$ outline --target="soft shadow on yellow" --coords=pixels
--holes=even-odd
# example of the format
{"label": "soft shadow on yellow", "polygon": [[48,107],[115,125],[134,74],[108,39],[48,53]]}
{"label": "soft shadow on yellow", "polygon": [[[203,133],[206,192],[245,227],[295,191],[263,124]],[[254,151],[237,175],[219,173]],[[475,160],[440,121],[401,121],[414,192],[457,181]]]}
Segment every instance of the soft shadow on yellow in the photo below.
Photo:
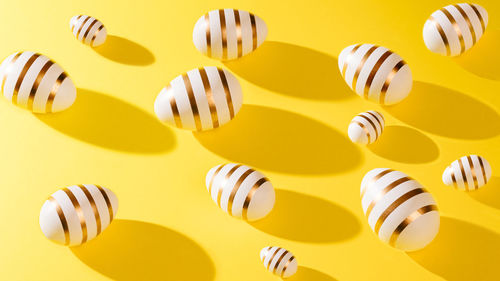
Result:
{"label": "soft shadow on yellow", "polygon": [[487,185],[482,187],[478,190],[468,193],[472,198],[484,204],[488,205],[492,207],[500,210],[500,177],[492,176]]}
{"label": "soft shadow on yellow", "polygon": [[83,262],[98,272],[114,280],[128,280],[132,281],[141,280],[212,281],[215,276],[215,268],[212,260],[202,248],[194,241],[182,234],[162,226],[144,222],[131,220],[116,220],[97,238],[81,246],[70,248],[73,253]]}
{"label": "soft shadow on yellow", "polygon": [[284,280],[291,281],[337,281],[337,279],[333,278],[330,276],[326,274],[311,268],[302,266],[299,266],[296,274]]}
{"label": "soft shadow on yellow", "polygon": [[[332,202],[319,198],[300,193],[278,189],[276,192],[276,202],[274,207],[270,214],[261,220],[249,223],[254,227],[264,232],[278,237],[297,241],[315,243],[326,243],[337,242],[350,239],[356,236],[360,230],[360,225],[354,214],[348,210]],[[309,189],[306,185],[303,189]]]}
{"label": "soft shadow on yellow", "polygon": [[439,149],[435,142],[424,134],[412,128],[403,126],[386,126],[383,133],[376,142],[367,146],[371,151],[379,156],[393,161],[405,163],[428,163],[438,158],[439,154]]}
{"label": "soft shadow on yellow", "polygon": [[500,80],[500,57],[499,53],[500,47],[500,30],[489,28],[478,42],[469,50],[463,54],[455,58],[454,59],[456,63],[466,70],[481,77],[493,80]]}
{"label": "soft shadow on yellow", "polygon": [[319,100],[336,100],[350,98],[354,95],[340,75],[338,68],[338,64],[337,59],[327,54],[316,51],[308,48],[286,43],[271,41],[267,41],[254,52],[238,60],[224,62],[225,66],[243,78],[261,87],[277,93],[299,98]]}
{"label": "soft shadow on yellow", "polygon": [[479,280],[483,281],[492,280],[498,280],[498,256],[500,252],[500,235],[480,226],[460,220],[446,217],[442,217],[440,230],[437,236],[433,242],[422,250],[407,254],[414,260],[423,267],[447,280],[454,281],[464,281]]}
{"label": "soft shadow on yellow", "polygon": [[53,114],[35,114],[37,118],[49,126],[67,135],[85,142],[105,148],[110,149],[135,153],[162,153],[174,149],[176,142],[175,137],[171,130],[162,124],[151,114],[133,105],[104,94],[85,89],[78,89],[78,95],[74,104],[68,109],[62,112]]}
{"label": "soft shadow on yellow", "polygon": [[331,127],[302,115],[274,108],[254,105],[244,105],[235,119],[218,129],[205,132],[193,133],[197,140],[207,149],[231,161],[248,164],[257,168],[279,172],[297,174],[326,174],[346,172],[355,168],[362,162],[362,156],[358,148],[344,136]]}
{"label": "soft shadow on yellow", "polygon": [[[498,135],[500,131],[500,116],[492,107],[472,97],[450,89],[429,83],[415,81],[411,92],[409,96],[399,104],[384,108],[391,114],[400,120],[416,128],[438,135],[451,138],[466,139],[483,139],[493,137]],[[480,92],[473,94],[480,95]]]}
{"label": "soft shadow on yellow", "polygon": [[142,66],[149,65],[155,62],[155,58],[152,52],[143,46],[137,43],[122,37],[112,35],[108,35],[106,39],[105,43],[97,47],[93,48],[97,53],[106,58],[119,63],[131,65],[137,65]]}

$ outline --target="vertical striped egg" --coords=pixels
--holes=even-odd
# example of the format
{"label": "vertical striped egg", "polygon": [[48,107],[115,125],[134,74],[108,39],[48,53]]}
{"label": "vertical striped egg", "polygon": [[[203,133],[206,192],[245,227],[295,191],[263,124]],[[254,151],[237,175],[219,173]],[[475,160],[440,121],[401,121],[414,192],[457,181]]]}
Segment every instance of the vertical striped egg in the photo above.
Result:
{"label": "vertical striped egg", "polygon": [[456,56],[461,54],[472,47],[481,37],[484,33],[488,22],[488,13],[484,8],[476,4],[461,3],[446,6],[434,12],[427,20],[424,25],[423,32],[424,43],[429,50],[438,54],[450,56]]}
{"label": "vertical striped egg", "polygon": [[72,81],[60,66],[45,56],[37,53],[27,51],[14,53],[5,59],[0,66],[1,91],[5,97],[14,104],[32,111],[36,113],[43,113],[56,112],[64,110],[71,106],[74,102],[76,98],[76,88]]}
{"label": "vertical striped egg", "polygon": [[76,38],[80,41],[84,43],[93,47],[99,46],[105,42],[107,35],[107,31],[103,23],[96,19],[92,17],[85,15],[80,15],[70,18],[70,25],[71,31]]}
{"label": "vertical striped egg", "polygon": [[433,240],[439,229],[440,219],[437,207],[432,195],[425,190],[418,182],[401,172],[385,168],[378,168],[370,171],[364,176],[361,185],[362,208],[368,220],[368,223],[377,236],[384,242],[388,243],[394,247],[406,251],[413,251],[423,248]]}
{"label": "vertical striped egg", "polygon": [[371,111],[364,112],[359,114],[353,118],[348,128],[348,133],[349,137],[354,143],[365,144],[370,144],[376,141],[383,131],[384,130],[385,122],[384,118],[382,114],[376,111],[371,110]]}
{"label": "vertical striped egg", "polygon": [[342,76],[351,89],[357,94],[365,99],[379,103],[383,105],[390,105],[395,104],[407,97],[412,87],[412,75],[409,67],[401,57],[386,48],[377,46],[370,44],[359,44],[349,46],[342,50],[339,56],[338,65]]}
{"label": "vertical striped egg", "polygon": [[202,67],[204,68],[194,69],[176,77],[165,87],[161,91],[157,97],[154,106],[155,113],[161,121],[168,123],[179,128],[201,131],[216,128],[230,121],[240,109],[242,104],[242,94],[241,87],[236,77],[227,71],[216,67]]}
{"label": "vertical striped egg", "polygon": [[55,242],[65,245],[73,246],[82,244],[94,238],[105,229],[111,222],[116,214],[118,206],[118,201],[116,195],[108,189],[98,185],[82,184],[72,186],[59,190],[51,195],[42,206],[39,219],[39,223],[42,231],[47,238]]}
{"label": "vertical striped egg", "polygon": [[283,248],[273,246],[269,246],[262,249],[260,253],[260,258],[267,270],[278,276],[282,278],[287,278],[295,274],[297,270],[298,266],[297,261],[295,257],[292,253],[287,250]]}
{"label": "vertical striped egg", "polygon": [[223,164],[212,168],[206,175],[206,187],[210,194],[213,201],[224,211],[234,217],[241,218],[248,221],[254,221],[263,218],[272,210],[275,200],[275,194],[274,189],[270,181],[261,173],[245,165],[231,163],[229,164]]}
{"label": "vertical striped egg", "polygon": [[267,27],[265,23],[261,18],[245,11],[234,9],[221,9],[211,11],[200,18],[196,23],[193,32],[193,41],[196,48],[202,53],[210,57],[222,60],[232,60],[243,56],[253,51],[263,43],[267,35]]}
{"label": "vertical striped egg", "polygon": [[453,186],[457,189],[468,191],[476,190],[486,184],[490,178],[492,173],[491,167],[488,161],[483,157],[476,155],[468,155],[454,161],[446,168],[442,176],[442,179],[445,184],[449,186]]}

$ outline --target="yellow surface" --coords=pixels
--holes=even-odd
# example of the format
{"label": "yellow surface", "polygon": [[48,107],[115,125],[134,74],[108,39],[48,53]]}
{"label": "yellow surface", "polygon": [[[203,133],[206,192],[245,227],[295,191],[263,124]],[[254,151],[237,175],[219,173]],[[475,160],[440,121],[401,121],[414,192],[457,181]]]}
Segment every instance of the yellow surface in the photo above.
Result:
{"label": "yellow surface", "polygon": [[[51,57],[67,71],[79,88],[77,102],[66,112],[38,117],[3,100],[0,104],[0,226],[0,280],[195,280],[199,281],[276,280],[259,262],[259,250],[266,245],[279,245],[293,251],[302,267],[292,280],[325,281],[342,280],[499,280],[498,257],[500,250],[500,70],[500,1],[476,1],[487,9],[491,19],[485,35],[473,50],[458,59],[437,56],[426,49],[421,36],[424,21],[433,11],[449,3],[441,0],[409,1],[329,1],[325,0],[289,1],[203,1],[199,0],[159,1],[6,1],[0,1],[0,57],[5,57],[18,50],[33,50]],[[389,167],[406,172],[426,186],[438,201],[443,223],[438,237],[428,248],[410,255],[382,244],[367,225],[360,206],[359,185],[364,173],[375,167]],[[199,134],[167,127],[156,121],[152,103],[162,87],[181,72],[204,65],[225,66],[241,79],[245,104],[236,119],[220,130]],[[117,193],[120,205],[116,221],[100,237],[84,246],[71,249],[49,242],[38,228],[39,209],[46,198],[57,189],[77,183],[99,183]],[[402,56],[410,66],[416,82],[409,98],[393,108],[382,108],[353,95],[339,74],[336,57],[345,46],[358,42],[375,43],[390,48]],[[277,190],[277,205],[269,217],[253,225],[227,216],[211,201],[204,185],[205,173],[214,165],[229,161],[250,164],[268,175]],[[270,30],[266,43],[253,54],[235,62],[221,63],[201,55],[192,44],[192,29],[196,20],[208,10],[231,7],[252,11],[265,20]],[[441,172],[453,159],[474,152],[487,158],[495,171],[491,183],[473,195],[455,190],[441,183]],[[347,125],[355,114],[370,109],[381,110],[386,118],[387,130],[376,146],[360,147],[347,140]],[[69,31],[69,19],[80,12],[102,19],[111,35],[105,45],[95,50],[77,41]]]}

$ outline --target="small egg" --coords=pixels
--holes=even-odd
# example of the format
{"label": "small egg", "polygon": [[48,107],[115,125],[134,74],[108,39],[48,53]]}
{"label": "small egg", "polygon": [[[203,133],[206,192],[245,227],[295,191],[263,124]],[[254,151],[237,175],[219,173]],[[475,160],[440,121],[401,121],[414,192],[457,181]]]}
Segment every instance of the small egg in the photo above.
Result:
{"label": "small egg", "polygon": [[384,130],[385,122],[383,115],[380,113],[374,110],[365,112],[359,114],[353,118],[348,128],[348,135],[352,142],[362,144],[370,144],[376,141],[383,131]]}
{"label": "small egg", "polygon": [[85,15],[80,15],[70,18],[70,25],[71,31],[76,38],[80,41],[84,43],[93,47],[99,46],[105,42],[107,35],[107,31],[103,23],[96,19],[92,17]]}
{"label": "small egg", "polygon": [[254,221],[265,217],[273,208],[275,201],[275,191],[270,181],[261,173],[245,165],[231,163],[229,164],[223,164],[212,168],[206,175],[206,187],[210,194],[213,201],[224,211],[234,217],[241,218],[248,221]]}
{"label": "small egg", "polygon": [[48,198],[43,205],[40,212],[39,223],[43,234],[49,239],[57,243],[70,246],[80,245],[94,238],[108,227],[116,214],[118,206],[118,201],[116,195],[108,189],[98,185],[83,184],[79,185],[74,185],[57,191]]}
{"label": "small egg", "polygon": [[489,162],[483,157],[476,155],[467,155],[469,156],[464,156],[459,159],[452,162],[445,170],[442,176],[442,179],[445,184],[449,186],[453,186],[457,189],[468,191],[476,190],[485,185],[490,179],[492,172]]}
{"label": "small egg", "polygon": [[260,253],[260,258],[267,270],[278,276],[282,278],[287,278],[295,274],[297,270],[298,266],[297,261],[295,257],[292,253],[285,249],[278,247],[270,246],[262,249]]}
{"label": "small egg", "polygon": [[265,23],[261,18],[243,10],[231,9],[212,10],[200,18],[196,23],[193,32],[193,41],[196,48],[202,53],[213,58],[223,60],[230,60],[239,58],[253,51],[263,43],[267,35],[267,27]]}

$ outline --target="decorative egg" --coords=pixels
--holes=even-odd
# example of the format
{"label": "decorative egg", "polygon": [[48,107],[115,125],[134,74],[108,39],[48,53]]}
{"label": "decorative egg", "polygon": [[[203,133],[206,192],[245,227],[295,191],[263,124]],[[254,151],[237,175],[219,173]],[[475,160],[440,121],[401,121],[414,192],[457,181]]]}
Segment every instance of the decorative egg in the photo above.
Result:
{"label": "decorative egg", "polygon": [[380,239],[394,247],[406,251],[411,251],[418,250],[424,247],[432,241],[438,232],[440,223],[440,218],[436,204],[431,194],[426,191],[418,182],[401,172],[385,168],[379,168],[369,171],[364,177],[361,184],[361,189],[362,207],[371,228]]}
{"label": "decorative egg", "polygon": [[78,40],[84,43],[93,47],[99,46],[105,42],[107,35],[107,31],[103,23],[96,19],[92,17],[85,15],[79,15],[71,18],[70,23],[70,27],[73,34]]}
{"label": "decorative egg", "polygon": [[263,218],[272,210],[275,200],[275,191],[270,181],[261,173],[245,165],[231,163],[229,164],[223,164],[212,168],[206,175],[206,186],[214,202],[224,211],[230,215],[236,217],[249,221],[254,221]]}
{"label": "decorative egg", "polygon": [[27,51],[14,53],[5,59],[0,66],[1,89],[5,97],[14,104],[32,111],[36,113],[58,112],[66,109],[72,105],[76,98],[76,88],[72,81],[60,66],[45,56],[37,53]]}
{"label": "decorative egg", "polygon": [[233,9],[212,10],[200,18],[196,23],[193,32],[193,42],[197,49],[202,53],[210,57],[222,60],[232,60],[243,56],[253,51],[263,43],[267,35],[267,27],[264,21],[257,16],[245,11]]}
{"label": "decorative egg", "polygon": [[116,214],[118,206],[118,201],[116,195],[108,189],[97,185],[82,184],[72,186],[59,190],[51,195],[44,203],[41,210],[39,220],[40,226],[42,231],[47,238],[55,242],[65,245],[73,246],[82,244],[94,238],[108,227]]}
{"label": "decorative egg", "polygon": [[260,258],[267,270],[278,276],[282,278],[287,278],[295,274],[297,270],[298,266],[297,261],[295,257],[292,253],[287,250],[283,248],[273,246],[269,246],[262,249],[260,253]]}
{"label": "decorative egg", "polygon": [[216,67],[202,67],[204,68],[194,69],[176,77],[165,87],[161,91],[157,97],[154,106],[155,113],[161,121],[166,122],[179,128],[201,131],[216,128],[230,121],[240,109],[242,105],[242,94],[241,87],[236,77],[227,71]]}
{"label": "decorative egg", "polygon": [[442,176],[442,179],[445,184],[449,186],[453,186],[457,189],[468,191],[476,190],[486,184],[490,178],[492,173],[491,167],[488,161],[483,157],[476,155],[467,155],[469,156],[464,156],[459,159],[452,162],[445,170]]}
{"label": "decorative egg", "polygon": [[384,129],[385,121],[383,115],[380,113],[374,110],[365,112],[359,114],[353,118],[348,128],[348,133],[349,137],[354,143],[365,144],[369,144],[375,142],[382,133]]}
{"label": "decorative egg", "polygon": [[484,8],[476,4],[461,3],[457,4],[449,5],[434,12],[427,20],[424,25],[423,32],[423,36],[426,47],[431,51],[438,54],[450,56],[456,56],[461,54],[472,47],[481,37],[484,33],[488,22],[488,13]]}
{"label": "decorative egg", "polygon": [[409,67],[401,57],[386,48],[377,46],[370,44],[359,44],[349,46],[342,50],[339,56],[338,65],[342,76],[351,89],[357,94],[365,99],[379,103],[383,105],[392,105],[397,103],[407,97],[412,87],[412,75]]}

